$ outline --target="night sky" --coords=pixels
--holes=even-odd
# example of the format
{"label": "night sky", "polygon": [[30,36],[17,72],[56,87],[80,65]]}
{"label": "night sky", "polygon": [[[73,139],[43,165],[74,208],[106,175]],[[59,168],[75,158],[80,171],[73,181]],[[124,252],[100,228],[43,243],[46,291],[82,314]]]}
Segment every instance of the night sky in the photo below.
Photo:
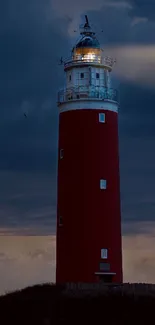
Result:
{"label": "night sky", "polygon": [[[116,57],[117,62],[113,72],[114,82],[120,92],[119,131],[122,221],[124,248],[127,253],[124,258],[124,267],[126,271],[126,279],[136,280],[141,278],[147,281],[155,281],[155,253],[153,249],[154,244],[153,240],[155,229],[154,221],[155,217],[155,95],[155,4],[153,0],[133,0],[129,1],[105,0],[79,0],[75,2],[68,0],[1,0],[0,5],[0,145],[1,152],[0,161],[0,232],[2,236],[0,250],[0,272],[5,280],[6,274],[4,270],[7,264],[13,260],[12,268],[20,269],[19,264],[26,260],[27,256],[31,265],[34,258],[30,251],[35,252],[39,249],[43,253],[34,256],[43,256],[41,272],[39,279],[31,269],[29,279],[16,284],[18,286],[26,283],[50,279],[51,265],[46,278],[45,263],[47,248],[50,238],[55,238],[56,207],[56,185],[58,124],[57,91],[64,83],[63,67],[59,65],[60,56],[69,57],[71,49],[80,34],[72,32],[83,22],[85,13],[87,14],[100,42],[106,53]],[[33,247],[33,236],[31,238],[32,245],[28,250],[25,237],[30,235],[41,236]],[[21,252],[17,242],[25,243]],[[54,255],[48,255],[48,266]],[[12,283],[16,283],[16,279],[11,279]],[[13,288],[11,283],[8,288]],[[27,118],[23,117],[26,112]]]}

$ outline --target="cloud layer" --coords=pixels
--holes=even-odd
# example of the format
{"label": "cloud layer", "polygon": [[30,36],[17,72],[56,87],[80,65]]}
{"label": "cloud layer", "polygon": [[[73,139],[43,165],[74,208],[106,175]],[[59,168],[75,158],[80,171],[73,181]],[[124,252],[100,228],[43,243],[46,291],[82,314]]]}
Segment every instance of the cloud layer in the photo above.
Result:
{"label": "cloud layer", "polygon": [[[1,151],[0,168],[0,227],[4,229],[12,227],[20,229],[25,233],[29,228],[30,233],[39,232],[53,233],[55,229],[56,193],[57,152],[58,130],[58,110],[56,106],[57,92],[60,86],[63,86],[63,69],[58,64],[60,56],[68,56],[77,36],[73,31],[83,19],[85,13],[87,13],[101,43],[108,53],[116,57],[117,61],[114,72],[116,82],[119,86],[121,102],[119,116],[120,160],[122,208],[122,217],[123,221],[153,220],[155,211],[154,169],[155,161],[154,147],[155,143],[154,80],[154,36],[153,31],[155,26],[153,10],[153,3],[147,1],[139,2],[133,0],[129,1],[84,1],[80,0],[76,3],[66,0],[62,7],[62,1],[57,0],[27,0],[8,0],[0,2],[0,26],[1,42],[0,65],[0,108],[1,112],[0,127],[0,147]],[[23,117],[26,111],[28,118]]]}
{"label": "cloud layer", "polygon": [[[0,289],[0,294],[9,291],[20,289],[26,286],[33,285],[38,283],[55,282],[55,261],[56,257],[55,250],[55,236],[0,236],[0,272],[1,276]],[[142,224],[130,224],[127,230],[128,231],[130,226],[130,233],[123,235],[123,258],[124,282],[140,282],[155,283],[155,251],[154,247],[155,225],[154,223]]]}
{"label": "cloud layer", "polygon": [[10,233],[10,228],[12,228],[12,232],[24,234],[51,234],[55,233],[56,213],[56,175],[48,173],[20,172],[12,172],[4,171],[0,173],[0,223],[1,233]]}
{"label": "cloud layer", "polygon": [[55,237],[49,236],[44,237],[32,236],[20,237],[22,236],[0,236],[0,271],[1,277],[0,290],[0,294],[3,294],[5,292],[19,289],[29,285],[40,283],[49,282],[55,282]]}
{"label": "cloud layer", "polygon": [[154,90],[155,88],[155,45],[131,46],[126,45],[121,47],[111,48],[106,49],[105,53],[108,54],[117,59],[117,63],[115,67],[114,73],[122,82],[127,81],[132,82],[137,85],[140,85],[144,87],[148,87]]}

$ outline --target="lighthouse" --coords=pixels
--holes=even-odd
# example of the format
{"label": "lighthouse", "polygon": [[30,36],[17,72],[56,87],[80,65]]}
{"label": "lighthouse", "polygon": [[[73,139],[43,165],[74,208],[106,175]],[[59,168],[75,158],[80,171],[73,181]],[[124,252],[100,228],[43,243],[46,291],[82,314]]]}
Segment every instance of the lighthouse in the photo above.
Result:
{"label": "lighthouse", "polygon": [[118,118],[118,91],[112,87],[111,78],[112,70],[115,62],[112,58],[104,56],[104,52],[100,45],[95,33],[90,26],[87,15],[85,17],[86,21],[80,30],[80,37],[72,50],[70,59],[63,61],[65,78],[64,88],[58,92],[59,126],[58,155],[57,200],[57,228],[56,251],[56,283],[77,282],[90,283],[100,282],[111,283],[122,283],[122,251],[121,228],[120,190],[119,157]]}

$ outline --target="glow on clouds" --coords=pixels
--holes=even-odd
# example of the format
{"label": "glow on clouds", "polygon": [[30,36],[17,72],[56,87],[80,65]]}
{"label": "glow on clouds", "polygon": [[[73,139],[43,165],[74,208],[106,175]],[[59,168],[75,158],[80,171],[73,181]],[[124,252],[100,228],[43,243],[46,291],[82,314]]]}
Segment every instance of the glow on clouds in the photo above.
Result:
{"label": "glow on clouds", "polygon": [[[0,236],[0,273],[1,277],[0,286],[0,295],[7,291],[16,290],[33,284],[49,282],[55,282],[56,248],[55,235],[51,236]],[[154,223],[143,223],[137,224],[133,223],[131,228],[131,223],[125,227],[127,231],[123,238],[123,258],[124,278],[124,282],[144,282],[155,283],[155,242],[154,238],[155,234],[155,227]]]}
{"label": "glow on clouds", "polygon": [[114,74],[115,74],[120,78],[154,88],[155,78],[155,46],[151,46],[147,45],[149,46],[130,46],[110,47],[105,49],[105,54],[113,57],[116,58],[116,65],[114,69]]}

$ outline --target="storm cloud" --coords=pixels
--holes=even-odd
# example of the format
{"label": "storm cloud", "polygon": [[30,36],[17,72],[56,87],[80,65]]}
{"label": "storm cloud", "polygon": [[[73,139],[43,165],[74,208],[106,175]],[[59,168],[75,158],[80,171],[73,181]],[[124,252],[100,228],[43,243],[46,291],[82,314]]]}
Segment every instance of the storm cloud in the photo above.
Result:
{"label": "storm cloud", "polygon": [[[74,4],[69,0],[63,1],[37,0],[6,0],[0,2],[0,38],[1,42],[0,61],[0,147],[1,151],[0,168],[0,226],[4,229],[10,227],[32,232],[39,231],[52,234],[55,230],[57,156],[58,124],[57,91],[64,83],[63,68],[59,64],[60,56],[67,57],[79,34],[72,31],[77,28],[84,18],[84,14],[88,14],[90,21],[97,32],[100,43],[110,55],[116,57],[117,63],[113,73],[120,92],[119,132],[120,144],[120,166],[121,180],[122,214],[123,223],[149,220],[153,222],[155,211],[155,191],[154,187],[155,161],[154,147],[155,143],[155,123],[154,102],[155,98],[154,81],[154,30],[155,26],[153,10],[154,6],[153,2],[145,1],[111,1],[79,1]],[[23,117],[26,112],[27,118]]]}

